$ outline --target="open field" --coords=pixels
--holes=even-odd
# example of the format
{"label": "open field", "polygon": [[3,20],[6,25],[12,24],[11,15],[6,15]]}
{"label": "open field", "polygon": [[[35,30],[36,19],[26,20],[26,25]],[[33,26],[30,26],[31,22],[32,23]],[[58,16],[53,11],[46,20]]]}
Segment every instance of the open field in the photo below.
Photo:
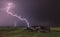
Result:
{"label": "open field", "polygon": [[33,31],[35,32],[30,32],[27,30],[25,30],[21,28],[0,28],[0,36],[7,37],[60,37],[60,31],[59,33],[60,29],[60,28],[51,28],[51,32],[45,33],[41,32],[37,32]]}

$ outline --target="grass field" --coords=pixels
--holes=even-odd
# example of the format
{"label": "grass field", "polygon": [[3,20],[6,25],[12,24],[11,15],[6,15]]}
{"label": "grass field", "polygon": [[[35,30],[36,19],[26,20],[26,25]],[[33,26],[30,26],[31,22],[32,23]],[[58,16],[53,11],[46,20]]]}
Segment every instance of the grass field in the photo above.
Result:
{"label": "grass field", "polygon": [[51,32],[46,33],[40,32],[30,32],[27,30],[25,30],[21,28],[0,28],[0,37],[2,36],[5,37],[60,37],[60,31],[59,33],[60,29],[60,28],[51,28]]}

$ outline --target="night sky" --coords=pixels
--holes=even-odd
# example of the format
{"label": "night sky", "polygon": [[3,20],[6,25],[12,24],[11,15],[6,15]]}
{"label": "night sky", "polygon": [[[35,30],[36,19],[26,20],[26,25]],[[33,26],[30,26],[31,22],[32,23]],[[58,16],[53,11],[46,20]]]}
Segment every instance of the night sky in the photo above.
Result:
{"label": "night sky", "polygon": [[[23,17],[24,18],[25,18],[29,21],[30,25],[33,25],[43,23],[48,23],[54,25],[52,24],[56,24],[59,25],[60,23],[60,4],[59,6],[60,2],[51,0],[0,0],[0,9],[5,8],[7,2],[12,2],[16,5],[14,5],[15,7],[11,10],[13,13]],[[14,24],[14,21],[16,21],[20,19],[17,19],[17,18],[7,14],[6,12],[5,14],[5,10],[0,10],[0,26],[8,26],[6,25],[10,26]],[[19,25],[21,22],[24,23],[26,26],[26,23],[20,20],[20,21],[18,22],[20,22]]]}

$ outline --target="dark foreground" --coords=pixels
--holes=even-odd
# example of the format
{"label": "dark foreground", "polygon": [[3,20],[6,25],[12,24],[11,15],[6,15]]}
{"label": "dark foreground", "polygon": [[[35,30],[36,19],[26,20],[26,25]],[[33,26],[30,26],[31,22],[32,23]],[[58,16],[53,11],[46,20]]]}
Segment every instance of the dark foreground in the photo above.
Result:
{"label": "dark foreground", "polygon": [[36,31],[32,32],[27,31],[29,30],[25,30],[22,28],[0,28],[0,37],[60,37],[60,28],[51,28],[51,32],[46,33],[42,32],[34,32]]}

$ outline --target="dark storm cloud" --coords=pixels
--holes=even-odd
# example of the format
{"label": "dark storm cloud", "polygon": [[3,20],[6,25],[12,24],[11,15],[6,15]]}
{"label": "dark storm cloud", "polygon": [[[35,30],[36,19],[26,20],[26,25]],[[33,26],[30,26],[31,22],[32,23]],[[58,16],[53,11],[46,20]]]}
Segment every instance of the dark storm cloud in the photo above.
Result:
{"label": "dark storm cloud", "polygon": [[[60,3],[57,3],[56,1],[53,1],[53,0],[26,0],[23,2],[24,12],[25,12],[25,14],[28,17],[29,20],[30,18],[34,20],[35,22],[40,22],[40,21],[49,21],[54,23],[60,23],[59,21],[60,21],[59,17],[60,18],[60,13],[59,12],[60,12],[60,10],[59,10],[60,7],[59,7],[60,5],[59,5]],[[56,3],[55,2],[56,2]]]}
{"label": "dark storm cloud", "polygon": [[[50,15],[48,15],[49,13],[48,12],[49,12],[49,1],[48,0],[8,0],[8,1],[7,0],[6,1],[4,0],[5,2],[7,1],[7,2],[12,2],[15,3],[16,6],[15,6],[15,8],[12,10],[12,12],[22,16],[24,18],[24,17],[27,18],[27,19],[30,22],[30,24],[32,23],[32,24],[35,23],[35,24],[42,21],[49,21],[50,19],[49,17],[50,17]],[[13,18],[11,17],[11,18],[9,18],[10,20],[14,21],[14,20],[12,20],[14,17]],[[8,21],[6,21],[7,23]],[[10,21],[10,22],[12,22]],[[4,4],[3,4],[4,5]],[[12,18],[12,19],[11,18]]]}
{"label": "dark storm cloud", "polygon": [[49,1],[47,0],[36,0],[38,1],[34,0],[26,0],[23,2],[24,6],[24,12],[27,12],[24,14],[27,14],[29,18],[30,15],[30,17],[35,19],[36,21],[47,20],[49,16],[48,17],[49,7]]}
{"label": "dark storm cloud", "polygon": [[[60,7],[58,7],[59,6],[59,3],[55,3],[57,1],[53,2],[52,0],[0,0],[0,8],[5,7],[3,6],[4,3],[3,2],[10,1],[10,2],[13,2],[16,6],[15,6],[16,8],[13,9],[12,12],[13,12],[19,15],[21,15],[23,18],[25,17],[25,18],[27,18],[28,21],[30,22],[30,24],[36,24],[41,22],[46,22],[46,21],[48,22],[49,20],[50,22],[54,22],[54,23],[60,23],[60,13],[59,13],[60,12],[59,9]],[[7,17],[5,17],[6,18],[8,19],[7,21],[8,22],[8,20],[9,20],[9,21],[12,22],[10,21],[12,19],[12,21],[17,20],[17,19],[15,19],[15,17],[12,17],[11,16],[9,17],[10,18],[10,20]],[[1,3],[3,3],[2,5]],[[0,13],[2,12],[0,11]],[[5,16],[6,16],[6,13]],[[3,15],[4,18],[4,15]],[[2,16],[2,15],[1,16]],[[11,18],[10,17],[11,17]],[[2,18],[1,18],[2,19]],[[14,20],[13,20],[14,19]]]}

